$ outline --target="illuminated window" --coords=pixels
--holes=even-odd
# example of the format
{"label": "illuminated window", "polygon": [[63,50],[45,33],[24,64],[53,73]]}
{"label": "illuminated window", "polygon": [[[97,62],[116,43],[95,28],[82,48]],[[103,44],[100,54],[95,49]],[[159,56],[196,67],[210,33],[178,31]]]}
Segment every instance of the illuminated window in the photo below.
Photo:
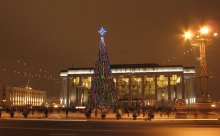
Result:
{"label": "illuminated window", "polygon": [[159,88],[166,88],[168,85],[168,77],[163,76],[165,75],[159,75],[161,76],[157,77],[157,84]]}
{"label": "illuminated window", "polygon": [[91,77],[83,77],[82,80],[82,86],[87,89],[90,89],[91,87]]}
{"label": "illuminated window", "polygon": [[181,77],[176,75],[172,75],[170,79],[171,81],[171,85],[175,85],[179,83],[180,83],[181,79]]}
{"label": "illuminated window", "polygon": [[149,77],[145,76],[144,79],[144,88],[145,86],[144,90],[144,94],[145,96],[150,95],[154,95],[155,93],[155,77]]}
{"label": "illuminated window", "polygon": [[131,93],[133,97],[140,97],[142,94],[142,81],[141,77],[132,77],[131,80]]}
{"label": "illuminated window", "polygon": [[73,81],[73,85],[79,85],[79,81],[81,79],[79,77],[75,77],[71,80]]}
{"label": "illuminated window", "polygon": [[129,96],[129,78],[127,77],[120,76],[118,79],[118,86],[119,92],[119,96]]}

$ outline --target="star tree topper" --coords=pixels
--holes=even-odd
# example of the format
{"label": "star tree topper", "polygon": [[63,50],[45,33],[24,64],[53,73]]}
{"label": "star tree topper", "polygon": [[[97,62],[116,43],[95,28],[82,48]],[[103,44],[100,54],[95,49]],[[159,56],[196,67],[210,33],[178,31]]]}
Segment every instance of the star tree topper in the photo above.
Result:
{"label": "star tree topper", "polygon": [[103,28],[105,27],[101,27],[99,31],[98,31],[101,37],[105,37],[104,36],[107,31]]}

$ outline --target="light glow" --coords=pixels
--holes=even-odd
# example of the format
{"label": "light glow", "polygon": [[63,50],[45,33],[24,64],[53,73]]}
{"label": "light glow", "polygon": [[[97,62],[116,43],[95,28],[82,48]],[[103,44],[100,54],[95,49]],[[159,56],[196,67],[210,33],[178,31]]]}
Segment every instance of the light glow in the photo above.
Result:
{"label": "light glow", "polygon": [[211,108],[212,106],[213,108],[217,106],[215,104],[211,104]]}
{"label": "light glow", "polygon": [[189,40],[190,39],[192,38],[192,33],[189,31],[185,32],[184,35],[185,39]]}
{"label": "light glow", "polygon": [[77,106],[74,108],[79,109],[85,109],[85,106]]}
{"label": "light glow", "polygon": [[218,33],[216,32],[212,35],[214,35],[214,37],[218,36]]}
{"label": "light glow", "polygon": [[60,76],[63,77],[67,76],[68,73],[66,72],[62,72],[61,71]]}
{"label": "light glow", "polygon": [[52,107],[57,108],[58,108],[58,105],[57,104]]}
{"label": "light glow", "polygon": [[209,33],[209,29],[207,27],[203,27],[200,29],[200,33],[203,34],[208,34]]}
{"label": "light glow", "polygon": [[[157,67],[153,68],[120,68],[112,69],[112,73],[115,74],[132,73],[147,73],[164,72],[176,72],[191,73],[195,73],[195,69],[191,68],[189,69],[185,69],[182,67]],[[92,69],[87,69],[83,70],[68,70],[68,72],[62,72],[61,71],[60,76],[63,77],[70,75],[78,75],[89,74],[89,75],[93,74],[94,70]]]}

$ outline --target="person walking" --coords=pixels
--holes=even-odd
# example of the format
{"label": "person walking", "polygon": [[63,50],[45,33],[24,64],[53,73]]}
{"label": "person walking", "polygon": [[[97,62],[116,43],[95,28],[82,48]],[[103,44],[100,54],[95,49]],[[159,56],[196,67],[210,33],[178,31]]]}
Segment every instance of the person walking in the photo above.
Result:
{"label": "person walking", "polygon": [[153,111],[149,111],[148,114],[148,120],[151,121],[151,119],[155,118],[154,117]]}
{"label": "person walking", "polygon": [[48,109],[46,108],[44,112],[45,112],[45,117],[48,118]]}
{"label": "person walking", "polygon": [[68,118],[68,114],[69,110],[67,108],[66,110],[66,118]]}

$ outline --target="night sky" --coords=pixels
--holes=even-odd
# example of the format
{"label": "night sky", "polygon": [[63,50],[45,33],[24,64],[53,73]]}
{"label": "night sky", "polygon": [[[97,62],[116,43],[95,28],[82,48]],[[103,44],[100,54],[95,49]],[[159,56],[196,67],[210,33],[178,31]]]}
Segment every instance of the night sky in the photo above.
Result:
{"label": "night sky", "polygon": [[[1,84],[23,86],[29,81],[33,88],[47,91],[48,96],[59,96],[59,84],[55,81],[59,76],[60,70],[72,67],[93,67],[97,55],[100,38],[97,31],[103,25],[108,31],[105,37],[106,46],[111,64],[159,63],[157,64],[171,65],[198,66],[198,49],[191,50],[192,46],[186,44],[182,36],[183,32],[188,28],[198,30],[200,26],[205,25],[211,26],[212,30],[220,31],[220,0],[33,0],[0,0],[0,80]],[[220,98],[220,90],[218,86],[220,79],[220,65],[218,60],[220,57],[220,36],[219,39],[214,40],[212,44],[207,46],[207,55],[209,72],[215,77],[210,80],[209,86],[211,95],[215,98]]]}

